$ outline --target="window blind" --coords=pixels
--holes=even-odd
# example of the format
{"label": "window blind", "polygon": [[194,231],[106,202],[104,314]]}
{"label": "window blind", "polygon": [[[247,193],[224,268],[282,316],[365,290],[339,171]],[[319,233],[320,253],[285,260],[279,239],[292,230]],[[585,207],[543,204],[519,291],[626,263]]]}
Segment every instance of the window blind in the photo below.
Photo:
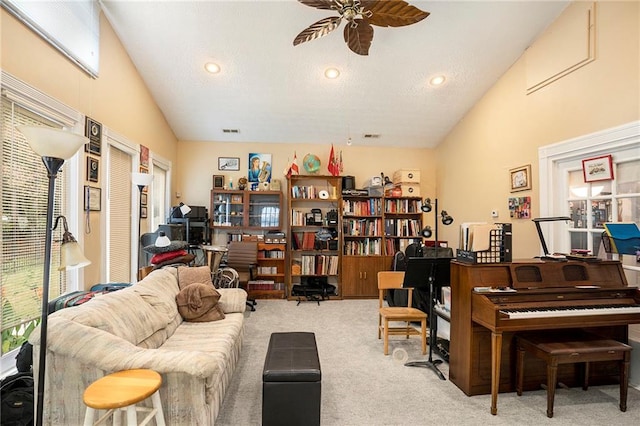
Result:
{"label": "window blind", "polygon": [[[1,326],[3,334],[23,331],[22,326],[40,317],[44,260],[48,182],[47,173],[40,157],[31,150],[25,138],[15,127],[19,125],[44,125],[52,127],[60,127],[21,107],[3,96],[2,101],[1,134],[2,187],[1,191],[2,209],[1,233],[2,261],[0,281],[2,310],[2,319]],[[54,217],[65,212],[66,179],[63,167],[57,176],[55,188]],[[65,292],[67,285],[64,274],[57,271],[57,267],[51,267],[49,298],[54,298]],[[60,248],[61,230],[55,230],[53,236],[52,265],[58,265],[60,261]],[[13,348],[3,341],[2,354]]]}
{"label": "window blind", "polygon": [[132,212],[138,212],[138,209],[132,209],[131,202],[132,196],[131,171],[132,173],[131,155],[109,144],[109,218],[109,222],[108,281],[113,282],[130,282],[131,260],[131,216]]}

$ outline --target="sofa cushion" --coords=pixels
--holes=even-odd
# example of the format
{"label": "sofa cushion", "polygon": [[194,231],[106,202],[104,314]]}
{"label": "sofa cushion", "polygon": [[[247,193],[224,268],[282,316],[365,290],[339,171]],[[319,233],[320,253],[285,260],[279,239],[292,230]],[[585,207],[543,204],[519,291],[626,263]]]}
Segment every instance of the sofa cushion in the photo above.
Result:
{"label": "sofa cushion", "polygon": [[178,285],[181,290],[187,286],[194,283],[204,283],[213,286],[211,278],[211,272],[208,266],[189,267],[187,266],[180,266],[177,268],[178,276]]}
{"label": "sofa cushion", "polygon": [[68,319],[87,326],[96,328],[122,338],[135,345],[152,335],[157,331],[166,327],[168,323],[167,316],[152,307],[141,295],[134,291],[134,286],[96,297],[80,306],[61,310],[51,315],[59,315]]}
{"label": "sofa cushion", "polygon": [[185,241],[175,240],[171,241],[169,245],[164,247],[159,247],[154,244],[150,245],[144,247],[144,251],[153,254],[164,253],[173,251],[187,249],[189,244]]}
{"label": "sofa cushion", "polygon": [[197,283],[192,283],[181,290],[176,297],[176,301],[179,312],[185,321],[196,322],[216,321],[226,318],[218,303],[220,295],[211,284]]}
{"label": "sofa cushion", "polygon": [[172,252],[160,253],[156,254],[151,258],[150,263],[155,264],[159,264],[188,254],[189,253],[185,250],[170,251]]}

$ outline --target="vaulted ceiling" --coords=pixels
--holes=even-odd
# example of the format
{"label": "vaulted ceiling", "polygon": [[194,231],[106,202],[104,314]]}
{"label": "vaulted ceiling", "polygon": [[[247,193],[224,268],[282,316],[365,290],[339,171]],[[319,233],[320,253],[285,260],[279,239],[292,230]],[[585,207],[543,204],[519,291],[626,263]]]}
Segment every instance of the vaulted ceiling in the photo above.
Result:
{"label": "vaulted ceiling", "polygon": [[[467,112],[560,14],[570,1],[407,1],[430,15],[422,21],[404,27],[374,27],[374,36],[368,56],[357,55],[347,48],[343,36],[344,20],[341,26],[324,37],[294,46],[293,39],[306,27],[337,12],[312,8],[294,0],[176,1],[141,1],[101,0],[105,13],[179,140],[233,142],[314,143],[344,145],[350,138],[354,145],[436,147]],[[326,79],[325,70],[331,66],[341,72],[337,79]],[[220,72],[213,74],[204,71],[207,62],[218,64]],[[440,75],[446,78],[441,86],[430,85],[430,78]]]}

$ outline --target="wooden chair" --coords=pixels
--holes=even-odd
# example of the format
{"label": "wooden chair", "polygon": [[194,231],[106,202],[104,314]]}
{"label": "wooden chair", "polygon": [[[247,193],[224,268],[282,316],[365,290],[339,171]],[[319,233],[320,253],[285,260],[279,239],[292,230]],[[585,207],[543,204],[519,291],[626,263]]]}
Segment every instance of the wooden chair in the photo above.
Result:
{"label": "wooden chair", "polygon": [[[252,280],[254,276],[254,272],[257,265],[258,246],[256,241],[231,241],[228,246],[226,266],[237,271],[238,275],[239,286],[248,291],[248,281]],[[256,301],[252,299],[247,299],[247,305],[252,311],[255,310]]]}
{"label": "wooden chair", "polygon": [[[388,356],[388,341],[389,335],[406,335],[406,339],[411,335],[420,335],[422,340],[422,353],[427,354],[427,336],[427,314],[420,310],[412,307],[411,303],[413,295],[413,288],[403,288],[404,272],[400,271],[378,271],[379,311],[378,340],[383,336],[383,353]],[[391,289],[408,291],[408,306],[404,307],[400,306],[389,307],[384,304],[385,291]],[[389,322],[406,322],[405,326],[399,327],[397,326],[391,327]],[[421,322],[421,329],[418,330],[410,324],[413,322]]]}

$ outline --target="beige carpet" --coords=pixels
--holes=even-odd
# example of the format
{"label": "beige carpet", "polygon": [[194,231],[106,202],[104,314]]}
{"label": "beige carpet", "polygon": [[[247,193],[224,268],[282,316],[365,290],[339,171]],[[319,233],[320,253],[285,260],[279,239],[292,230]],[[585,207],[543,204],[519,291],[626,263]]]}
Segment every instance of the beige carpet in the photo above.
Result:
{"label": "beige carpet", "polygon": [[[321,421],[324,426],[341,425],[478,425],[640,425],[640,391],[629,388],[628,410],[624,413],[619,410],[619,386],[592,387],[586,392],[580,388],[560,389],[556,393],[553,419],[546,418],[546,394],[544,390],[528,392],[519,397],[514,393],[498,395],[498,416],[492,416],[489,411],[490,395],[469,397],[448,380],[442,381],[429,369],[407,367],[382,353],[382,341],[377,339],[377,300],[324,301],[319,305],[305,301],[297,307],[296,302],[260,300],[255,312],[247,313],[245,341],[238,368],[235,373],[217,421],[221,425],[261,425],[262,369],[271,332],[296,331],[311,331],[316,335],[322,372],[322,404]],[[428,358],[420,354],[420,339],[414,336],[408,340],[400,336],[391,336],[390,353],[396,348],[405,348],[411,360],[423,360]],[[440,369],[448,378],[448,364],[440,364]]]}

